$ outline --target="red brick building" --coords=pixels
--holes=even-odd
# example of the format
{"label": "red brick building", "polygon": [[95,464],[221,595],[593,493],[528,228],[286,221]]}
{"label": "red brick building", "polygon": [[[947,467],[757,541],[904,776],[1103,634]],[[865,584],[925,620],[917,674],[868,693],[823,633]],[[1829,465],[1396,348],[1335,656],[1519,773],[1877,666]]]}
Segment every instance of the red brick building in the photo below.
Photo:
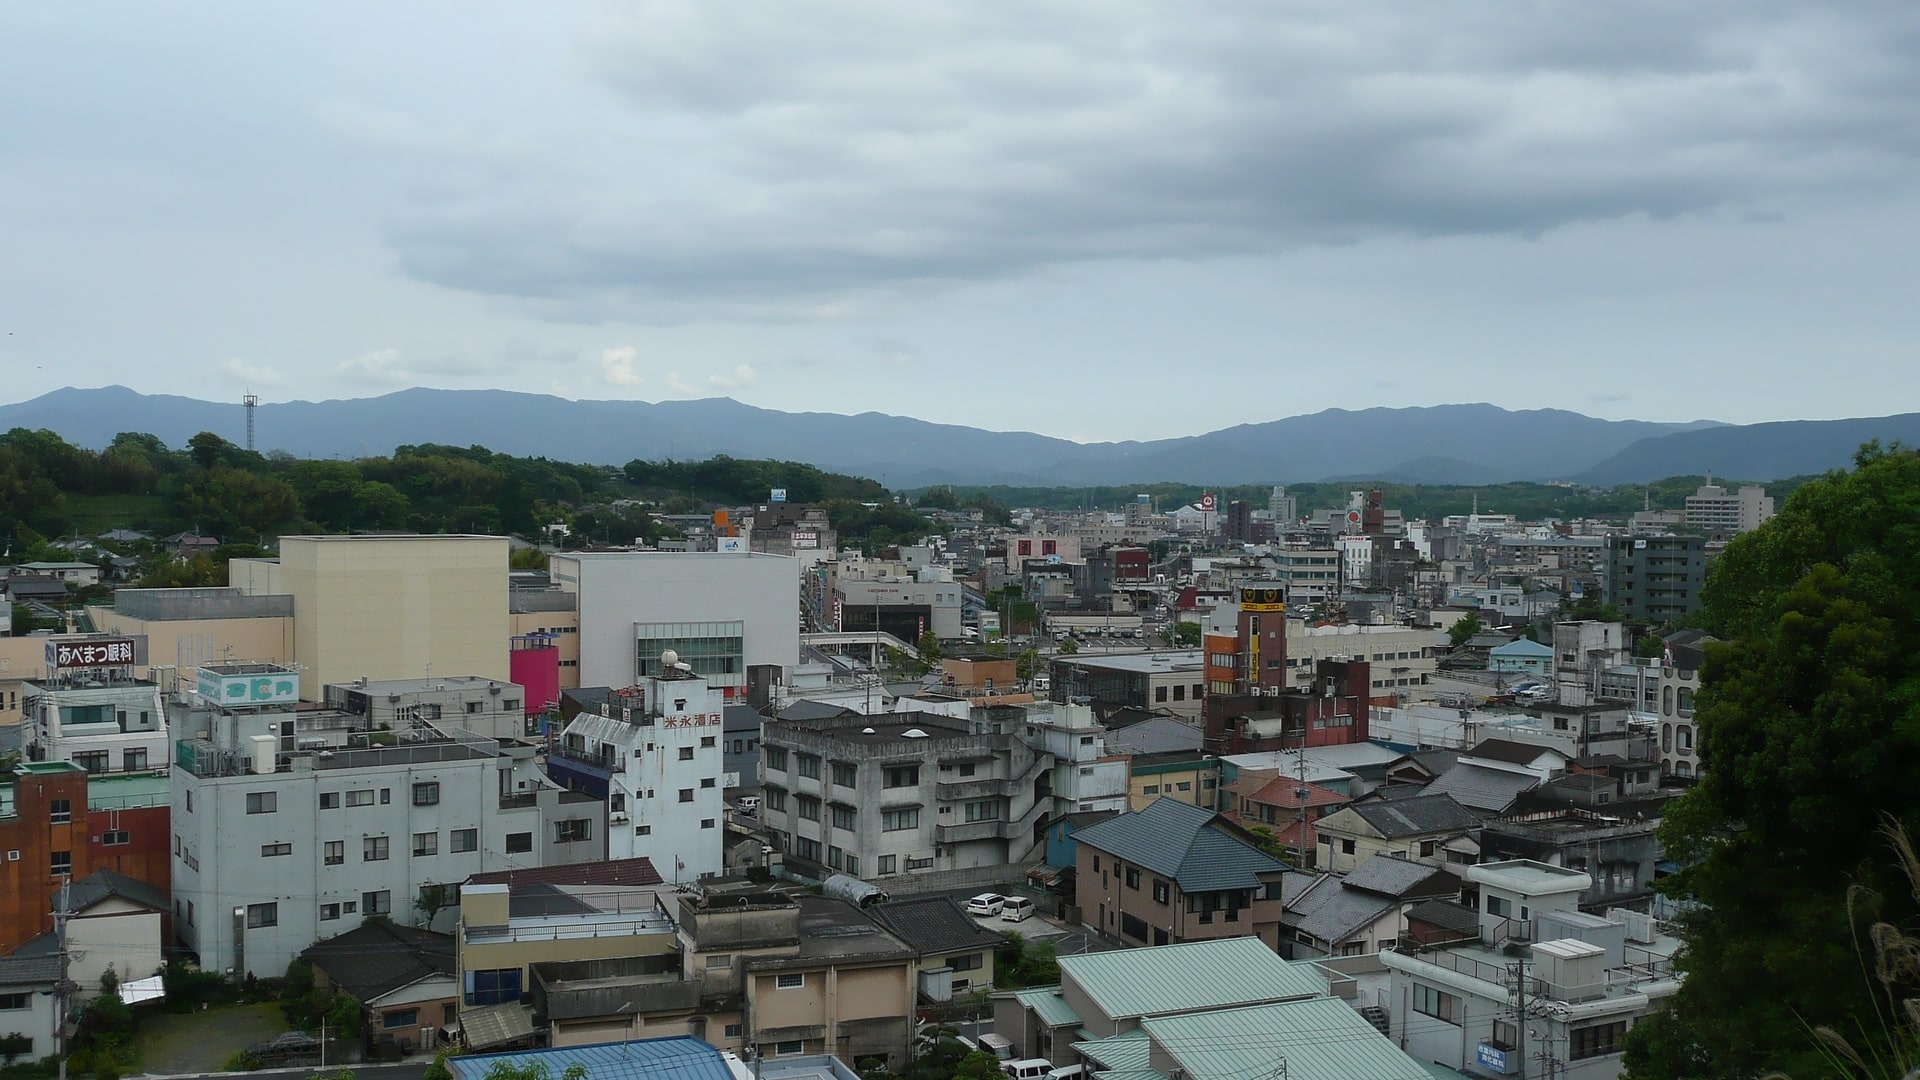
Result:
{"label": "red brick building", "polygon": [[1370,666],[1365,660],[1320,660],[1308,686],[1292,686],[1288,664],[1284,586],[1273,584],[1241,587],[1236,632],[1232,637],[1209,635],[1205,638],[1207,697],[1203,711],[1204,747],[1211,753],[1224,754],[1363,742],[1369,740]]}
{"label": "red brick building", "polygon": [[170,803],[164,774],[140,774],[94,777],[68,762],[38,762],[21,765],[14,783],[0,797],[0,955],[53,929],[52,910],[64,877],[78,880],[103,868],[151,885],[167,896],[170,882]]}

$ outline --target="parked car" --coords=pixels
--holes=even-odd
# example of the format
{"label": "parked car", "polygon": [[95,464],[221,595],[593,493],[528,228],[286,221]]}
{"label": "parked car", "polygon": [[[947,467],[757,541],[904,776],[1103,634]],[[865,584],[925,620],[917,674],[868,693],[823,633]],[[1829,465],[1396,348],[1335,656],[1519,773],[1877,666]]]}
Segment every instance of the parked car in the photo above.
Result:
{"label": "parked car", "polygon": [[1051,1062],[1041,1057],[1005,1062],[1002,1067],[1004,1073],[1012,1080],[1044,1080],[1053,1069]]}
{"label": "parked car", "polygon": [[736,812],[740,815],[746,817],[757,817],[761,801],[759,796],[746,796],[739,799]]}
{"label": "parked car", "polygon": [[1010,897],[1005,899],[1000,912],[1000,918],[1004,921],[1014,922],[1023,921],[1035,912],[1035,903],[1031,898],[1023,897]]}
{"label": "parked car", "polygon": [[315,1034],[299,1031],[290,1031],[271,1040],[249,1046],[246,1052],[266,1064],[281,1063],[319,1056],[321,1041]]}
{"label": "parked car", "polygon": [[984,916],[991,916],[1000,914],[1006,902],[1007,898],[999,894],[989,893],[974,896],[965,903],[965,910],[969,915]]}

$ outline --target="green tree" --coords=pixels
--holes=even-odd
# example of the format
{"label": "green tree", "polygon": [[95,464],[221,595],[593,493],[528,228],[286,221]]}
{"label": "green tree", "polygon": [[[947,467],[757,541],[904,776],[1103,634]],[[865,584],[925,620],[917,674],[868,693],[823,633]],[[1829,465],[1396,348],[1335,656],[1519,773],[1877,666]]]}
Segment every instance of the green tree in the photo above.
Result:
{"label": "green tree", "polygon": [[1857,457],[1854,471],[1829,475],[1798,488],[1772,522],[1733,541],[1713,565],[1702,593],[1702,627],[1722,641],[1709,645],[1697,707],[1703,778],[1666,810],[1659,837],[1682,870],[1660,886],[1686,907],[1678,966],[1686,976],[1668,1011],[1632,1029],[1627,1064],[1636,1078],[1680,1076],[1749,1077],[1774,1068],[1802,1078],[1834,1072],[1809,1032],[1821,1026],[1843,1033],[1868,1060],[1885,1061],[1898,1053],[1900,1003],[1870,976],[1875,958],[1861,954],[1872,922],[1910,927],[1920,906],[1878,830],[1887,822],[1913,833],[1920,822],[1920,623],[1913,614],[1920,599],[1920,455],[1869,445]]}
{"label": "green tree", "polygon": [[1079,644],[1076,638],[1068,637],[1059,644],[1058,652],[1063,655],[1073,655],[1078,653],[1079,649]]}
{"label": "green tree", "polygon": [[203,470],[210,471],[224,459],[228,452],[233,449],[233,445],[221,437],[210,432],[201,431],[189,439],[188,444],[191,456],[195,464]]}
{"label": "green tree", "polygon": [[1650,659],[1661,658],[1664,654],[1664,639],[1659,635],[1652,633],[1644,633],[1634,644],[1634,655],[1639,658]]}
{"label": "green tree", "polygon": [[916,661],[922,672],[931,671],[939,666],[943,656],[939,638],[930,630],[922,633],[916,643]]}
{"label": "green tree", "polygon": [[955,1066],[952,1074],[955,1080],[1002,1080],[1005,1074],[1000,1061],[993,1054],[982,1051],[974,1051],[962,1058]]}
{"label": "green tree", "polygon": [[1448,631],[1450,641],[1453,647],[1458,648],[1462,646],[1474,636],[1483,630],[1484,626],[1477,611],[1470,611],[1451,626]]}
{"label": "green tree", "polygon": [[1163,631],[1163,636],[1169,646],[1180,648],[1198,648],[1202,642],[1203,630],[1199,623],[1180,621],[1172,624]]}
{"label": "green tree", "polygon": [[457,900],[457,894],[453,886],[445,884],[428,884],[422,886],[418,895],[414,901],[414,907],[419,916],[422,927],[431,928],[435,919],[440,912],[453,905]]}
{"label": "green tree", "polygon": [[[536,1060],[523,1065],[515,1065],[504,1059],[496,1062],[483,1074],[484,1080],[552,1080],[552,1068],[544,1061]],[[582,1064],[575,1062],[567,1066],[561,1074],[561,1080],[586,1080],[589,1070]]]}
{"label": "green tree", "polygon": [[524,547],[512,551],[509,556],[509,569],[541,571],[548,569],[550,556],[538,547]]}
{"label": "green tree", "polygon": [[1029,648],[1019,653],[1016,659],[1016,677],[1023,681],[1032,679],[1040,668],[1041,658],[1037,649]]}

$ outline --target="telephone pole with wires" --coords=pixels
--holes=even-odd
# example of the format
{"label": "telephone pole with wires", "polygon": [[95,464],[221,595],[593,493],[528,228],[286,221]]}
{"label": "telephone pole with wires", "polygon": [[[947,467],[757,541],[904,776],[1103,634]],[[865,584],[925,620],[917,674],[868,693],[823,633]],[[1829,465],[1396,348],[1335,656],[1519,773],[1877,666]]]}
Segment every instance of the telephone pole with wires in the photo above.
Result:
{"label": "telephone pole with wires", "polygon": [[67,1080],[68,1034],[71,997],[76,987],[69,978],[70,956],[66,928],[70,913],[71,874],[63,876],[57,907],[53,913],[59,964],[59,977],[54,989],[56,1021],[56,1042],[58,1055],[57,1080]]}

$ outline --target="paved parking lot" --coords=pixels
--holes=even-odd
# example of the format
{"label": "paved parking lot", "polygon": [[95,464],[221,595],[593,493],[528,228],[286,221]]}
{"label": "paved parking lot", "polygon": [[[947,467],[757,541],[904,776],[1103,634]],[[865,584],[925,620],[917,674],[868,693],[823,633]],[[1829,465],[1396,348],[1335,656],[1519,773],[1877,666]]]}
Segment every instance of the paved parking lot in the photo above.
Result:
{"label": "paved parking lot", "polygon": [[996,892],[1004,896],[1023,895],[1036,901],[1034,914],[1019,922],[1009,922],[997,916],[976,916],[975,921],[984,928],[1001,933],[1017,933],[1030,942],[1051,942],[1059,956],[1118,948],[1116,944],[1102,940],[1095,934],[1078,926],[1065,923],[1053,914],[1057,907],[1058,899],[1042,890],[1025,887],[1009,888],[975,887],[943,891],[963,906],[973,896],[988,892]]}

